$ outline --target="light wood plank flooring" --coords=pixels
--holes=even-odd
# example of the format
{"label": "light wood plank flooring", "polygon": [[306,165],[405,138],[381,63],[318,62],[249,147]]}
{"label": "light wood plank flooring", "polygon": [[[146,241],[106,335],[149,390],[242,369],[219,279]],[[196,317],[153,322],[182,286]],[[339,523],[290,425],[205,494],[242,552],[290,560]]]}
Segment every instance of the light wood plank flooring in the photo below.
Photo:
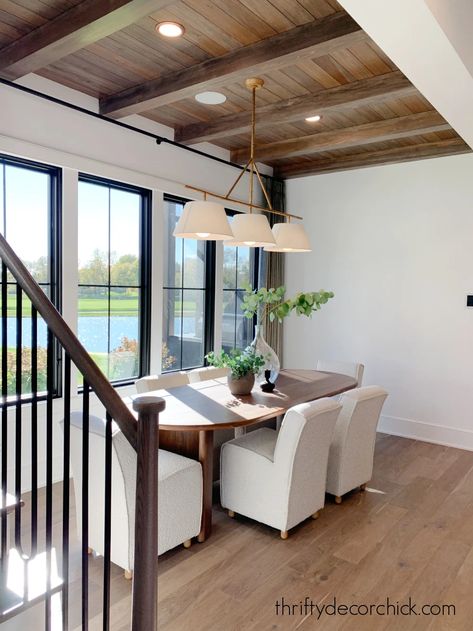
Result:
{"label": "light wood plank flooring", "polygon": [[[339,506],[329,497],[318,521],[308,520],[290,532],[289,540],[282,541],[276,531],[241,517],[232,520],[215,504],[215,526],[213,536],[204,544],[194,544],[190,550],[176,549],[159,558],[159,631],[202,631],[357,630],[471,630],[473,625],[473,453],[381,434],[377,442],[374,477],[365,493],[351,493]],[[455,604],[456,616],[323,616],[318,622],[315,616],[275,616],[275,600],[284,597],[286,603],[297,603],[307,596],[319,604],[332,602],[335,595],[338,603],[374,604],[384,602],[388,595],[391,602],[406,601],[410,595],[417,604]],[[112,630],[117,631],[128,629],[131,586],[114,567],[112,583]],[[101,559],[90,559],[92,589],[90,609],[92,617],[100,611],[100,583]],[[79,602],[79,570],[73,571],[72,599]],[[99,616],[91,621],[90,629],[101,629]]]}
{"label": "light wood plank flooring", "polygon": [[[287,541],[281,541],[276,531],[240,517],[233,521],[217,509],[215,534],[207,544],[194,546],[190,552],[176,550],[160,560],[159,610],[161,631],[180,631],[190,626],[195,630],[230,631],[336,629],[350,630],[473,629],[473,599],[470,594],[473,578],[473,453],[380,434],[377,444],[374,476],[365,493],[353,493],[338,507],[330,497],[318,521],[308,520],[292,531]],[[318,623],[314,617],[279,617],[275,615],[275,599],[283,597],[288,602],[296,603],[308,596],[316,603],[329,603],[335,595],[339,603],[377,603],[389,596],[391,602],[405,601],[410,595],[416,603],[456,604],[456,615],[449,617],[324,616]]]}

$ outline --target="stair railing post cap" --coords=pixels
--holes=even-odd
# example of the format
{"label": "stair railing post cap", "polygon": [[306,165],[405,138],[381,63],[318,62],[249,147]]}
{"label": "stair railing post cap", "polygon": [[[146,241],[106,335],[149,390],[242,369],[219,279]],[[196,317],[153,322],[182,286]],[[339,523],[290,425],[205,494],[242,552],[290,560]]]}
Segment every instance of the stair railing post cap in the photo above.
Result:
{"label": "stair railing post cap", "polygon": [[136,397],[133,401],[133,410],[139,414],[143,413],[150,414],[157,414],[163,411],[166,407],[166,403],[164,399],[160,397],[151,395],[143,395]]}

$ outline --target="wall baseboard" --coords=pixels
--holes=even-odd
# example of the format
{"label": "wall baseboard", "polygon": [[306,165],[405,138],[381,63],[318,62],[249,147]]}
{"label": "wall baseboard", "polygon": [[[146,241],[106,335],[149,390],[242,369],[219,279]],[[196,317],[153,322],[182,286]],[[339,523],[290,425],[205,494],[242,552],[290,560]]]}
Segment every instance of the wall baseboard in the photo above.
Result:
{"label": "wall baseboard", "polygon": [[441,425],[437,425],[405,418],[386,416],[382,415],[378,427],[378,431],[388,434],[456,448],[473,451],[473,431],[458,428],[454,428]]}

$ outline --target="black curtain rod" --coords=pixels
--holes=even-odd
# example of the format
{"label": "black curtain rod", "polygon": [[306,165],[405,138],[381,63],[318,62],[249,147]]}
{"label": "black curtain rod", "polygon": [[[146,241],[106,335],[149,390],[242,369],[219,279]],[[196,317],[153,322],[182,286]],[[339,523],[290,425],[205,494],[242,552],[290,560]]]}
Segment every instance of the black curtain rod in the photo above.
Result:
{"label": "black curtain rod", "polygon": [[[203,157],[240,170],[250,171],[238,164],[177,142],[156,134],[105,116],[44,93],[0,77],[0,83],[7,86],[62,106],[117,126],[153,139],[158,145],[165,143],[187,151]],[[264,174],[264,177],[277,180],[274,176]]]}

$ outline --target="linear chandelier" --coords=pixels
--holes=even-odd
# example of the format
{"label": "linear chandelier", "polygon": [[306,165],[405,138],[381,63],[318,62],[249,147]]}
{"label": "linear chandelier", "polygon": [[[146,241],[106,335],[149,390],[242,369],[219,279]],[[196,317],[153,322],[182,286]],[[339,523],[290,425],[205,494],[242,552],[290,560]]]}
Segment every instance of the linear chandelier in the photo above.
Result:
{"label": "linear chandelier", "polygon": [[[246,87],[252,92],[252,122],[249,160],[228,191],[225,196],[199,187],[187,185],[189,189],[202,193],[204,200],[187,202],[173,233],[175,237],[189,238],[201,240],[224,240],[226,245],[256,247],[262,247],[271,252],[310,252],[311,248],[307,234],[301,223],[291,223],[291,219],[303,220],[300,216],[274,209],[255,160],[256,138],[256,90],[264,85],[262,78],[251,78],[246,80]],[[207,196],[217,199],[243,205],[249,208],[249,212],[235,215],[230,227],[223,204],[207,201]],[[249,189],[248,202],[230,197],[246,172],[249,172]],[[254,200],[254,186],[255,178],[261,188],[267,207],[256,204]],[[266,216],[255,210],[284,217],[288,222],[275,224],[272,229]]]}

